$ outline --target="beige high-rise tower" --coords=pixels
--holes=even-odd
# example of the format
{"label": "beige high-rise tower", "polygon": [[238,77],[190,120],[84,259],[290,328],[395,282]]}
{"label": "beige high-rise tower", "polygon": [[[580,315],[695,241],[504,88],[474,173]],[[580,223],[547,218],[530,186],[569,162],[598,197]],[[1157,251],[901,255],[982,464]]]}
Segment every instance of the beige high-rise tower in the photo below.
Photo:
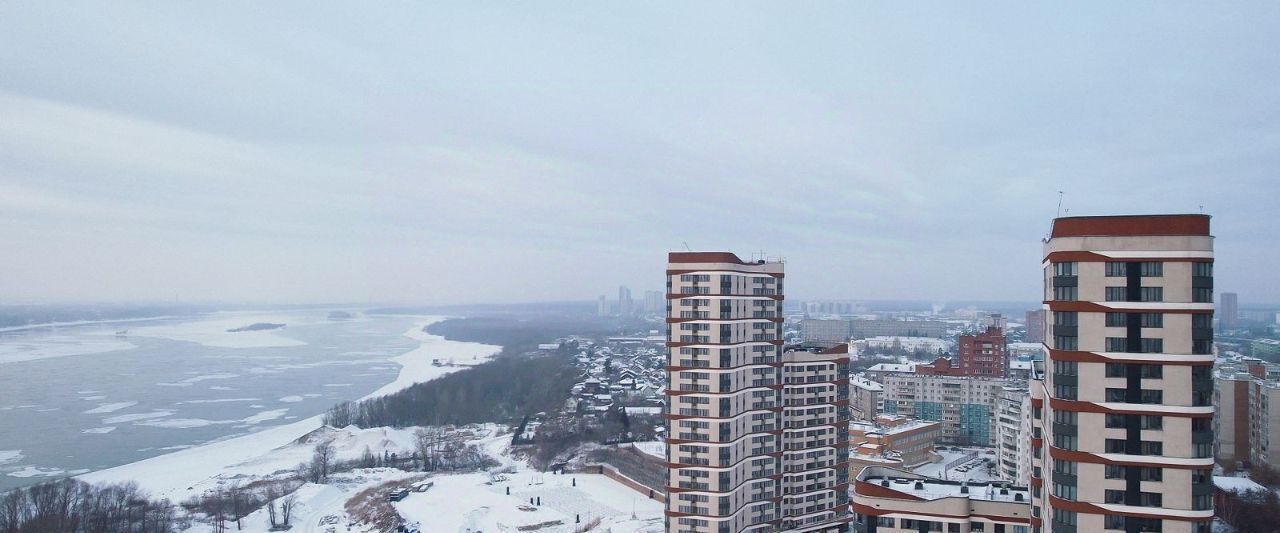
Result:
{"label": "beige high-rise tower", "polygon": [[848,354],[784,351],[782,335],[783,263],[768,261],[747,262],[728,252],[670,253],[667,269],[668,425],[667,456],[668,467],[666,527],[669,532],[718,533],[796,531],[842,531],[848,520]]}
{"label": "beige high-rise tower", "polygon": [[1208,215],[1160,215],[1057,218],[1044,248],[1044,308],[1047,312],[1043,379],[1032,380],[1032,523],[1034,530],[1061,533],[1107,531],[1209,532],[1212,518],[1213,418],[1213,243]]}

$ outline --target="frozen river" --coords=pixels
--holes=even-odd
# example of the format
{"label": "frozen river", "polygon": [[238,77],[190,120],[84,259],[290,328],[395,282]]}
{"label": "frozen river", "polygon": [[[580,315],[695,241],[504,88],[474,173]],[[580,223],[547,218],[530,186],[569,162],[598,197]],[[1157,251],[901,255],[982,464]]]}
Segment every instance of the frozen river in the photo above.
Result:
{"label": "frozen river", "polygon": [[[58,476],[111,467],[317,415],[336,402],[363,397],[396,380],[402,366],[390,359],[419,347],[421,343],[403,334],[424,319],[419,317],[375,316],[338,321],[327,319],[329,310],[219,313],[197,318],[0,332],[0,491]],[[282,330],[227,332],[254,323],[287,324]],[[128,333],[120,337],[115,331],[127,328]]]}

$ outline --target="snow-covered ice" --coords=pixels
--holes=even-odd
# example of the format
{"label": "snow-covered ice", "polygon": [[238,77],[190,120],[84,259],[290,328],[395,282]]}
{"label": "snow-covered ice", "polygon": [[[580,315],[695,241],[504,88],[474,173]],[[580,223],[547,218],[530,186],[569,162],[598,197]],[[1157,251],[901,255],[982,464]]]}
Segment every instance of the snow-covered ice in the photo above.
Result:
{"label": "snow-covered ice", "polygon": [[21,450],[0,450],[0,465],[2,465],[18,461],[23,458]]}
{"label": "snow-covered ice", "polygon": [[115,430],[117,426],[105,426],[103,427],[91,428],[83,430],[82,433],[89,434],[105,434]]}
{"label": "snow-covered ice", "polygon": [[305,399],[299,395],[291,395],[284,397],[280,398],[279,401],[285,403],[294,403],[303,401]]}
{"label": "snow-covered ice", "polygon": [[[265,428],[257,432],[82,475],[81,479],[91,482],[114,482],[135,481],[143,488],[158,496],[181,501],[192,494],[192,488],[219,475],[238,470],[238,465],[248,465],[256,459],[270,456],[275,449],[285,447],[299,438],[321,427],[323,417],[318,415],[287,424]],[[402,367],[396,379],[366,397],[377,397],[401,390],[417,382],[428,381],[472,365],[481,364],[500,351],[500,346],[452,341],[423,332],[424,327],[444,318],[432,317],[418,323],[403,335],[421,342],[418,347],[391,360]],[[157,411],[153,413],[117,416],[103,421],[103,425],[161,418],[173,415],[173,411]],[[432,365],[432,359],[451,358],[457,366],[441,367]],[[302,458],[290,457],[287,469],[310,457],[310,448]],[[287,320],[253,319],[248,322],[288,322]],[[286,397],[279,400],[288,403],[302,400]],[[237,317],[235,327],[249,323]],[[252,471],[258,474],[270,473],[255,467]],[[363,453],[363,446],[356,453]]]}
{"label": "snow-covered ice", "polygon": [[[304,315],[280,314],[267,314],[248,312],[222,312],[212,314],[201,320],[134,328],[129,331],[130,336],[152,337],[196,343],[212,347],[235,348],[248,348],[298,346],[305,345],[305,342],[287,336],[287,327],[303,324],[308,320]],[[227,330],[243,327],[255,323],[286,323],[285,333],[279,330],[266,330],[231,332]]]}
{"label": "snow-covered ice", "polygon": [[102,420],[103,425],[109,425],[168,417],[173,415],[175,411],[167,410],[156,410],[148,413],[143,413],[125,414],[107,418]]}
{"label": "snow-covered ice", "polygon": [[83,414],[101,414],[110,413],[139,404],[135,401],[129,401],[127,402],[122,402],[99,404],[99,406],[83,412]]}
{"label": "snow-covered ice", "polygon": [[263,411],[242,420],[240,421],[247,424],[258,424],[264,422],[281,418],[288,413],[288,408],[283,409],[278,409]]}
{"label": "snow-covered ice", "polygon": [[111,337],[79,335],[75,336],[56,334],[54,335],[41,335],[6,337],[5,342],[0,343],[0,364],[81,355],[104,353],[135,348],[134,344]]}

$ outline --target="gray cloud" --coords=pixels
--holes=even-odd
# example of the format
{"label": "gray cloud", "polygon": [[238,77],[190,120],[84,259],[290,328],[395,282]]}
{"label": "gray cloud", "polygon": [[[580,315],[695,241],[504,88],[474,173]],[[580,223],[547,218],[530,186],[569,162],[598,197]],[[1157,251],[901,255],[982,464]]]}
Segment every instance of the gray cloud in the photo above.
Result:
{"label": "gray cloud", "polygon": [[344,8],[301,3],[75,6],[0,4],[0,248],[0,300],[222,299],[226,300],[460,302],[590,298],[623,282],[638,290],[660,287],[664,252],[682,245],[787,256],[794,297],[1036,299],[1040,244],[1062,189],[1072,214],[1205,211],[1216,216],[1219,289],[1240,291],[1245,302],[1280,301],[1269,266],[1277,263],[1274,171],[1280,162],[1280,62],[1274,55],[1280,11],[1274,4],[1193,5],[954,6],[740,5],[475,5],[442,7],[413,3]]}

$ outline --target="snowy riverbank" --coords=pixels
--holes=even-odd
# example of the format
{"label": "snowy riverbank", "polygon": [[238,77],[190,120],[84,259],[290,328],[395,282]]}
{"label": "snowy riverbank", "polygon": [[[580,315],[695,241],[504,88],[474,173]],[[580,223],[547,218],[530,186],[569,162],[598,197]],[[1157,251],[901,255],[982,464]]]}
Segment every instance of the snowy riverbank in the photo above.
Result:
{"label": "snowy riverbank", "polygon": [[[133,481],[156,496],[181,501],[195,492],[202,481],[215,477],[241,464],[259,457],[277,448],[285,446],[321,426],[322,417],[318,415],[297,422],[268,428],[252,434],[207,444],[132,463],[81,475],[81,479],[90,482],[116,482]],[[443,320],[443,317],[429,317],[417,323],[403,335],[420,342],[418,347],[391,360],[402,366],[396,379],[365,397],[377,397],[398,391],[418,382],[429,381],[472,365],[481,364],[500,351],[501,347],[486,344],[450,341],[422,331],[428,325]],[[452,362],[451,366],[433,366],[435,359]]]}

